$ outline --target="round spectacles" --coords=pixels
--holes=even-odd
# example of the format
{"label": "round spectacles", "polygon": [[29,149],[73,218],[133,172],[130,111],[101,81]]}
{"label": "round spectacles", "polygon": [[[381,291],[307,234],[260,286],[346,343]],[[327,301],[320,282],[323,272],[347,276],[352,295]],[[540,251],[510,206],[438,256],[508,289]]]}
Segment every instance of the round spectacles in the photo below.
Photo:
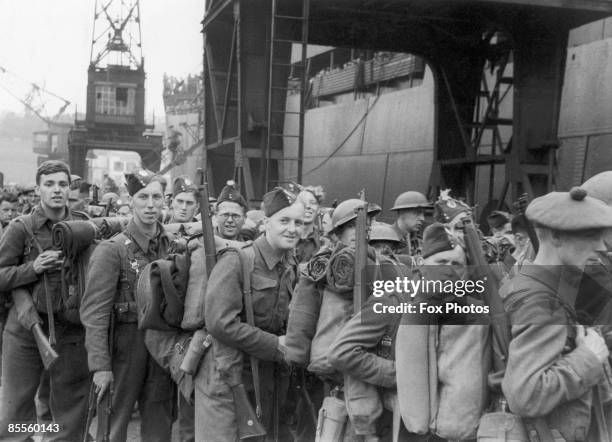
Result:
{"label": "round spectacles", "polygon": [[229,213],[221,213],[217,215],[222,219],[226,220],[231,217],[231,219],[235,221],[240,219],[243,218],[243,215],[239,214]]}

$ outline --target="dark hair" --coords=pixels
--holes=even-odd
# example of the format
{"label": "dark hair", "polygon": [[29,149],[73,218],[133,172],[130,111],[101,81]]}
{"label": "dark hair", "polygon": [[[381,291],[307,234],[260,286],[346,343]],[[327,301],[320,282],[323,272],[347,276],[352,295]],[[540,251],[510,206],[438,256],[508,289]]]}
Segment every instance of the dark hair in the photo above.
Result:
{"label": "dark hair", "polygon": [[69,167],[66,163],[56,160],[50,160],[42,163],[38,168],[36,174],[36,184],[39,185],[41,175],[48,175],[60,172],[66,173],[69,184],[71,180],[71,175]]}
{"label": "dark hair", "polygon": [[17,195],[13,193],[9,192],[4,192],[6,193],[0,193],[0,204],[5,201],[9,203],[16,203],[19,201]]}

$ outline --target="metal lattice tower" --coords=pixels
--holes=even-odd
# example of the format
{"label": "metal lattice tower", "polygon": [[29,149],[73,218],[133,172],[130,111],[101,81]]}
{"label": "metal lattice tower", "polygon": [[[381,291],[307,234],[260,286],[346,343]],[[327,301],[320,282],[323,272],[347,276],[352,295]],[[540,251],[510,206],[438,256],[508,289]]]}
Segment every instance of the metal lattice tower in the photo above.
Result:
{"label": "metal lattice tower", "polygon": [[128,66],[134,69],[140,69],[143,64],[139,0],[96,0],[90,60],[91,65],[97,67],[103,67],[110,65]]}

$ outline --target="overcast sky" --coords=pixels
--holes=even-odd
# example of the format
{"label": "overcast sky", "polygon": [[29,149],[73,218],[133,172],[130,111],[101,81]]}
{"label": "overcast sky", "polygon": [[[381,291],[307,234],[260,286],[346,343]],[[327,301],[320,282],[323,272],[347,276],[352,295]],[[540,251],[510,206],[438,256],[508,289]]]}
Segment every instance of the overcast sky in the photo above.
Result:
{"label": "overcast sky", "polygon": [[[90,53],[95,0],[0,0],[0,65],[26,80],[45,85],[47,89],[72,102],[69,112],[73,113],[76,104],[80,113],[85,110],[87,75]],[[140,0],[143,53],[147,78],[146,112],[150,115],[154,110],[157,117],[163,114],[162,81],[164,72],[177,76],[183,76],[189,73],[197,73],[201,70],[202,46],[201,24],[204,8],[204,0]],[[23,106],[0,88],[0,111],[21,111]]]}

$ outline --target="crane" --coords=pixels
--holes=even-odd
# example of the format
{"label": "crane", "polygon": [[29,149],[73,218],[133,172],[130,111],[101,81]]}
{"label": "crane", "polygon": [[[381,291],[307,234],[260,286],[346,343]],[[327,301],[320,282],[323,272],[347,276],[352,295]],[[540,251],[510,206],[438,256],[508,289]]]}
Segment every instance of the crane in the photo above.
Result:
{"label": "crane", "polygon": [[55,123],[68,107],[72,103],[64,98],[35,83],[28,82],[6,68],[0,65],[0,88],[20,102],[28,109],[36,115],[48,125]]}

